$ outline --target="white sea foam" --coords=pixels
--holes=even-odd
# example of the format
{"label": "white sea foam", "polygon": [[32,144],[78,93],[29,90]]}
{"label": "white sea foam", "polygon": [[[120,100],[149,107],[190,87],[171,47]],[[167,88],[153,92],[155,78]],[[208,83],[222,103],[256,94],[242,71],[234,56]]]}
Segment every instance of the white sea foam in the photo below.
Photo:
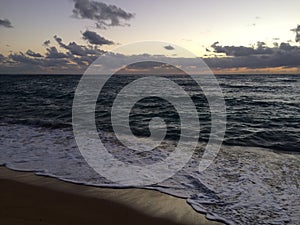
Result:
{"label": "white sea foam", "polygon": [[[299,224],[300,212],[300,179],[300,154],[295,153],[287,154],[260,148],[232,146],[223,146],[214,164],[200,174],[197,170],[200,156],[205,145],[203,142],[191,161],[181,171],[171,178],[161,183],[146,188],[154,189],[177,196],[187,198],[188,203],[198,211],[206,212],[209,218],[223,221],[230,224]],[[0,162],[10,168],[25,171],[34,171],[38,174],[56,177],[63,180],[90,185],[118,187],[99,175],[88,166],[79,152],[70,129],[52,129],[22,125],[0,124],[1,147]],[[150,157],[139,153],[143,160],[139,160],[131,158],[132,153],[120,148],[109,134],[102,135],[106,144],[112,152],[117,154],[120,159],[133,163],[151,163],[151,160],[158,160],[166,156],[168,149],[168,145],[161,147],[167,151],[157,151]]]}

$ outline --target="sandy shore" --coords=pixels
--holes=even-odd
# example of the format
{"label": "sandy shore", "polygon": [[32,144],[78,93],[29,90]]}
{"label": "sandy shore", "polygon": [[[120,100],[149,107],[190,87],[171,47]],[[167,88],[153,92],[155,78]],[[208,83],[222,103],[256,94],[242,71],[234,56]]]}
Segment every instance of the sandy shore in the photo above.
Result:
{"label": "sandy shore", "polygon": [[175,224],[190,225],[216,225],[221,223],[208,220],[203,215],[196,212],[186,203],[184,199],[176,198],[156,191],[137,189],[117,189],[92,187],[64,182],[53,178],[38,176],[28,172],[18,172],[0,167],[0,225],[7,225],[92,225],[97,224],[110,225],[114,224],[147,225],[158,225],[162,224],[167,225]]}

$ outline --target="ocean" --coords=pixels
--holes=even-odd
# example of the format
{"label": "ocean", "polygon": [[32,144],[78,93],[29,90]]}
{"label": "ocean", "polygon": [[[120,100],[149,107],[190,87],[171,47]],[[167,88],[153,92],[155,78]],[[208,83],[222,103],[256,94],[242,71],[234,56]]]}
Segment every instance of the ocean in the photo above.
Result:
{"label": "ocean", "polygon": [[[188,76],[165,76],[184,88],[191,97],[197,109],[200,123],[200,136],[198,146],[190,161],[174,176],[162,182],[142,187],[152,189],[183,198],[197,211],[205,213],[208,218],[222,221],[228,224],[300,224],[300,75],[244,75],[220,75],[216,76],[222,90],[226,104],[227,118],[226,132],[222,147],[214,161],[206,170],[198,172],[198,164],[209,137],[211,127],[210,114],[208,103],[201,89]],[[97,174],[86,162],[77,147],[72,128],[72,107],[75,90],[82,76],[76,75],[0,75],[0,153],[0,164],[15,170],[32,171],[39,175],[49,176],[71,182],[103,187],[122,187]],[[139,137],[146,137],[150,135],[148,127],[150,119],[154,117],[164,118],[168,126],[164,142],[159,150],[136,153],[123,147],[116,139],[110,118],[111,114],[110,109],[117,94],[124,86],[140,77],[136,75],[113,75],[98,97],[95,116],[99,136],[105,145],[119,160],[138,165],[145,165],[164,159],[174,148],[180,137],[180,118],[174,107],[168,102],[156,97],[150,97],[138,102],[133,108],[130,114],[130,124],[133,134]]]}

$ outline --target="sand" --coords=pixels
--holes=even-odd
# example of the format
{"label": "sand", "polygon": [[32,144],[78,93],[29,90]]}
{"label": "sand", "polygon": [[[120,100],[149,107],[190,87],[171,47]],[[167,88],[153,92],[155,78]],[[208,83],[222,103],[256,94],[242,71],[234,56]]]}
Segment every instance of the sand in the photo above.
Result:
{"label": "sand", "polygon": [[4,167],[0,167],[0,225],[93,225],[97,224],[110,225],[124,224],[137,225],[158,225],[162,224],[167,225],[175,224],[190,225],[221,225],[221,223],[213,221],[207,220],[204,215],[196,212],[187,204],[185,200],[164,194],[157,191],[138,189],[118,189],[93,187],[61,181],[57,179],[48,177],[38,176],[30,172],[18,172],[10,170]]}

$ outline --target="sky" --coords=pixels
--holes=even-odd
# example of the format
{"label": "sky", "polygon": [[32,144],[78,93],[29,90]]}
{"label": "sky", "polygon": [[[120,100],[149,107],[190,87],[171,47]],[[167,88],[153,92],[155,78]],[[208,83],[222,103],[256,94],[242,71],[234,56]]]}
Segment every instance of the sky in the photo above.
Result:
{"label": "sky", "polygon": [[184,1],[180,0],[149,1],[141,0],[51,0],[0,0],[0,73],[4,74],[33,73],[72,73],[83,73],[90,64],[102,54],[116,51],[115,49],[134,42],[151,41],[165,42],[166,44],[153,52],[140,48],[126,48],[117,58],[125,56],[149,54],[149,60],[158,60],[152,55],[160,55],[160,57],[182,58],[186,61],[189,56],[179,53],[174,46],[179,46],[189,51],[196,57],[201,57],[208,66],[216,73],[300,73],[300,16],[300,1],[296,0],[277,1],[265,0],[240,1],[236,0],[221,1],[213,0],[209,1],[195,0]]}

